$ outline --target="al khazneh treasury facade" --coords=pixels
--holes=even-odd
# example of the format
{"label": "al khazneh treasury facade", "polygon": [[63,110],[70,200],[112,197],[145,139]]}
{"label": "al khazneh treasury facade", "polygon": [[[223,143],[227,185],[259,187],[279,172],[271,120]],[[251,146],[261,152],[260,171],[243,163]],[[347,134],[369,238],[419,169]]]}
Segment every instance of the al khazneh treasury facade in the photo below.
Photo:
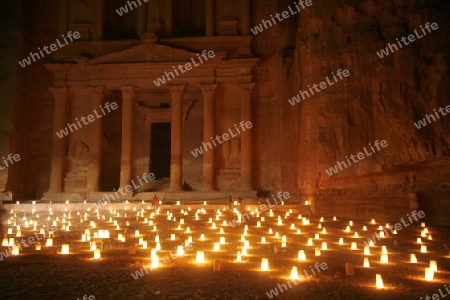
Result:
{"label": "al khazneh treasury facade", "polygon": [[[82,116],[88,116],[108,103],[117,102],[118,109],[108,112],[86,126],[79,126],[63,138],[53,135],[49,189],[42,199],[94,199],[102,194],[130,184],[146,173],[153,173],[157,179],[134,189],[127,197],[148,198],[145,192],[164,192],[164,198],[223,198],[232,193],[254,198],[257,194],[253,184],[253,129],[241,133],[199,155],[193,155],[194,150],[217,135],[221,136],[242,121],[252,121],[252,99],[255,86],[253,72],[260,58],[252,56],[249,17],[250,1],[238,1],[233,5],[222,3],[232,9],[229,13],[240,18],[228,16],[226,10],[219,8],[221,1],[152,1],[143,2],[139,10],[125,1],[118,1],[116,9],[125,4],[130,12],[121,16],[110,7],[101,6],[101,2],[68,1],[61,4],[59,27],[60,37],[70,31],[80,31],[81,38],[56,52],[52,61],[44,66],[53,74],[53,84],[50,88],[54,99],[53,129],[56,133],[70,124],[77,124]],[[174,67],[194,61],[192,69],[165,80],[166,84],[156,84],[157,80],[171,72],[175,74]],[[215,56],[199,63],[197,53],[214,51]]]}

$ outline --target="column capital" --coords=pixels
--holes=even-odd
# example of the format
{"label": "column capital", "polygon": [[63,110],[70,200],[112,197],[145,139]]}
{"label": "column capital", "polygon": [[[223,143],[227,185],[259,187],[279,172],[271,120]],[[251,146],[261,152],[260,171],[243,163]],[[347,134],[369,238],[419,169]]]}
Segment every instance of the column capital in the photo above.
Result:
{"label": "column capital", "polygon": [[186,90],[186,85],[169,85],[168,87],[170,91],[172,97],[180,97],[184,96],[184,94]]}
{"label": "column capital", "polygon": [[237,85],[241,92],[242,93],[249,93],[251,95],[253,92],[254,86],[255,88],[256,83],[252,82],[250,83],[238,83],[238,85]]}
{"label": "column capital", "polygon": [[121,86],[120,88],[122,92],[123,98],[125,100],[129,99],[133,99],[136,95],[136,94],[139,90],[139,87],[135,86]]}
{"label": "column capital", "polygon": [[199,85],[199,86],[201,90],[203,95],[215,95],[216,93],[217,88],[217,84],[205,83],[203,83]]}
{"label": "column capital", "polygon": [[59,86],[61,87],[49,87],[48,90],[52,93],[55,98],[68,95],[67,94],[68,88],[64,86]]}

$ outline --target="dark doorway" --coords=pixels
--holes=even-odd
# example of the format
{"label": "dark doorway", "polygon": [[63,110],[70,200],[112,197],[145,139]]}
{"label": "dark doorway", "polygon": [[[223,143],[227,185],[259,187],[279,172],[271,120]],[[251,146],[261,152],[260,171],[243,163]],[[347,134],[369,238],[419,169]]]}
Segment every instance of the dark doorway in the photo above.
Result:
{"label": "dark doorway", "polygon": [[150,159],[151,163],[149,172],[155,173],[156,179],[170,178],[171,151],[171,123],[151,123],[151,155]]}

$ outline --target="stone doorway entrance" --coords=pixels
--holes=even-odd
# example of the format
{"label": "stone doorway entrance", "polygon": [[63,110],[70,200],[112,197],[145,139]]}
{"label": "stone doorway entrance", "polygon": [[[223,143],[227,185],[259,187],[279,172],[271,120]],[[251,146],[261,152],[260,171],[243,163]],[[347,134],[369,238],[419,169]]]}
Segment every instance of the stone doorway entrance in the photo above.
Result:
{"label": "stone doorway entrance", "polygon": [[150,152],[150,165],[149,172],[155,174],[157,180],[164,180],[170,178],[171,150],[171,123],[165,123],[151,123]]}

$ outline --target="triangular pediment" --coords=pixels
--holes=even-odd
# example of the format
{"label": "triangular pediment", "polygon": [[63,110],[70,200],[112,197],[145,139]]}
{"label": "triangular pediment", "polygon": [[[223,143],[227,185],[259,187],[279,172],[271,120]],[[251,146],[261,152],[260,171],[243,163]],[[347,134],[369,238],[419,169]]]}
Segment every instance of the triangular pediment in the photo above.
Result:
{"label": "triangular pediment", "polygon": [[133,47],[116,52],[111,53],[95,58],[89,60],[89,63],[94,64],[132,63],[166,62],[185,62],[197,57],[197,53],[164,45],[158,44],[156,38],[146,38],[141,45],[133,46]]}

